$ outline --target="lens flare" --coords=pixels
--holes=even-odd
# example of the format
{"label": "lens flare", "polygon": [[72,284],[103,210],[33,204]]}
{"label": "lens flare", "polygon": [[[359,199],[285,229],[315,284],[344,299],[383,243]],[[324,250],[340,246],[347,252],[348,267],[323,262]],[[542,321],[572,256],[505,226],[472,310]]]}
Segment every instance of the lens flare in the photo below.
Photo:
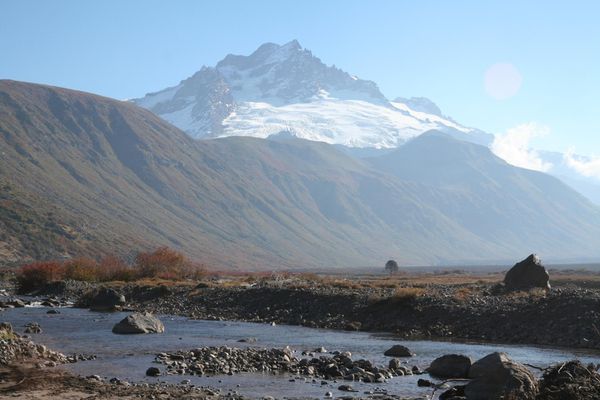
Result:
{"label": "lens flare", "polygon": [[522,82],[522,76],[516,67],[509,63],[497,63],[488,68],[484,77],[484,83],[485,91],[492,97],[498,100],[505,100],[510,98],[517,94],[520,89]]}

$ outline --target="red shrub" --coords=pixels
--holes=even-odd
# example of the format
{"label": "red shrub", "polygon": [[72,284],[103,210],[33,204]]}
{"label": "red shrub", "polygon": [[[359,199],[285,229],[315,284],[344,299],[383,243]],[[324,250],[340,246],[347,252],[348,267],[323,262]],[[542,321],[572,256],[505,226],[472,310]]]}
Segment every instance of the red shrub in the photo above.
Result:
{"label": "red shrub", "polygon": [[141,252],[136,256],[135,267],[138,277],[143,278],[157,278],[173,280],[184,279],[198,279],[205,275],[206,268],[202,264],[190,261],[181,253],[167,247],[161,247],[152,252]]}
{"label": "red shrub", "polygon": [[174,277],[180,277],[183,268],[187,261],[184,255],[174,250],[167,247],[161,247],[152,252],[140,252],[136,257],[136,268],[140,278],[168,276],[170,280]]}
{"label": "red shrub", "polygon": [[64,279],[65,273],[65,268],[61,263],[54,261],[47,261],[43,262],[36,262],[22,266],[17,274],[17,280],[20,292],[29,292],[33,290],[38,289],[50,282],[58,281]]}
{"label": "red shrub", "polygon": [[115,256],[107,256],[102,259],[99,264],[98,273],[99,280],[104,281],[131,281],[136,279],[136,272],[120,258]]}

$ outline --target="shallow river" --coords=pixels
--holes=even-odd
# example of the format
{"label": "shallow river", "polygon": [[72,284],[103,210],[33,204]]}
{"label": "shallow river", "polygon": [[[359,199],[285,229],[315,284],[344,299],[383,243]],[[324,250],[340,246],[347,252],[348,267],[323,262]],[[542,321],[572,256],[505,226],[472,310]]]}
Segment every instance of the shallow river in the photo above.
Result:
{"label": "shallow river", "polygon": [[[34,341],[66,354],[79,353],[98,355],[96,360],[75,363],[64,367],[83,376],[94,374],[109,378],[116,377],[130,381],[155,381],[159,379],[175,383],[189,378],[194,385],[218,387],[225,391],[235,391],[250,397],[272,396],[293,398],[298,397],[323,398],[326,392],[330,391],[336,396],[343,393],[336,391],[341,382],[321,386],[321,379],[314,383],[310,380],[297,379],[293,382],[288,381],[294,376],[286,375],[254,374],[239,374],[232,376],[199,377],[193,376],[169,376],[157,378],[145,377],[145,370],[152,365],[155,353],[177,350],[188,350],[203,346],[220,346],[241,347],[250,346],[272,348],[281,348],[288,345],[299,352],[324,347],[330,351],[351,351],[354,359],[365,358],[382,365],[387,365],[389,358],[382,355],[385,350],[395,343],[404,344],[417,354],[407,362],[409,366],[416,365],[423,369],[435,358],[444,354],[455,353],[465,354],[476,360],[494,351],[504,351],[514,360],[544,367],[556,362],[579,358],[585,363],[600,361],[600,354],[589,351],[584,351],[505,345],[471,344],[425,341],[399,341],[388,335],[359,332],[344,332],[284,325],[272,326],[263,324],[223,321],[202,321],[170,316],[160,316],[165,326],[165,333],[158,335],[116,335],[111,333],[112,326],[127,315],[127,313],[101,313],[72,308],[60,308],[61,314],[46,314],[48,308],[38,307],[17,308],[0,312],[0,322],[10,321],[17,332],[22,332],[25,324],[31,322],[39,322],[43,330],[43,334],[31,335]],[[430,379],[428,375],[393,378],[384,384],[371,384],[351,383],[358,390],[357,397],[367,391],[382,388],[393,394],[408,396],[426,396],[433,391],[429,388],[420,388],[415,384],[419,377]],[[239,338],[257,338],[257,343],[238,343]]]}

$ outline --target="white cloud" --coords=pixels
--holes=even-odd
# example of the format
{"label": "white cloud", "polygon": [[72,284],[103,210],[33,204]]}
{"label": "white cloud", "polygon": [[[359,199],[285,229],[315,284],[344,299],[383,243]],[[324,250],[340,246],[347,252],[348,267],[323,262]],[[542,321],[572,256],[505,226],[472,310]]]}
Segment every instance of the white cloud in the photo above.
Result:
{"label": "white cloud", "polygon": [[545,172],[551,169],[553,164],[543,161],[538,152],[530,147],[530,143],[532,139],[542,137],[548,135],[551,130],[546,126],[533,122],[529,122],[507,130],[505,134],[496,135],[491,147],[492,151],[498,156],[514,166]]}
{"label": "white cloud", "polygon": [[572,148],[565,153],[563,157],[564,161],[568,167],[574,170],[580,174],[586,177],[591,177],[600,179],[600,157],[585,157],[574,154],[574,149]]}

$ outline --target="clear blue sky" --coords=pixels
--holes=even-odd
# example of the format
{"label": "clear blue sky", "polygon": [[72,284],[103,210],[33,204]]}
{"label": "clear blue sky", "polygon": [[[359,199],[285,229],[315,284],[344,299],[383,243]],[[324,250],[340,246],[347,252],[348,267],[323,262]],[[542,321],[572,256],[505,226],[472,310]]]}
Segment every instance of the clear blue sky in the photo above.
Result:
{"label": "clear blue sky", "polygon": [[[426,96],[435,101],[445,113],[462,123],[495,133],[531,121],[549,127],[550,135],[536,140],[536,147],[561,150],[574,145],[579,153],[600,154],[600,1],[416,1],[242,1],[59,1],[2,0],[0,4],[0,78],[38,82],[83,90],[121,99],[136,97],[176,84],[205,65],[213,65],[228,53],[248,54],[265,41],[282,43],[295,39],[328,64],[333,64],[364,79],[374,80],[388,97]],[[496,100],[484,91],[484,72],[495,63],[511,63],[522,75],[522,85],[517,94],[506,100]]]}

